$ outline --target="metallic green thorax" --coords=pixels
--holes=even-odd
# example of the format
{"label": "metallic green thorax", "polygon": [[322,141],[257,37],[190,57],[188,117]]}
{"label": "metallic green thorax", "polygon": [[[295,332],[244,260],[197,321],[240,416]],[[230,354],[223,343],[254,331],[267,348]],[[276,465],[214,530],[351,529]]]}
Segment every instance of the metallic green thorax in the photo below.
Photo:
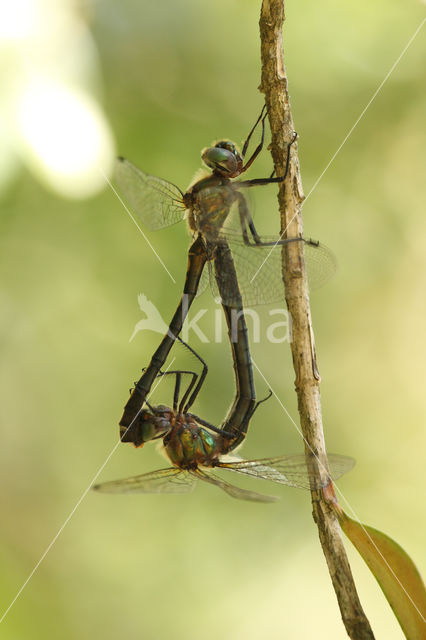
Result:
{"label": "metallic green thorax", "polygon": [[229,450],[229,441],[220,435],[212,433],[200,426],[190,414],[179,414],[166,405],[158,405],[149,410],[142,410],[141,419],[138,430],[138,440],[133,443],[139,447],[150,440],[162,438],[165,450],[172,464],[183,469],[196,469],[198,465],[215,466],[219,460],[219,456]]}
{"label": "metallic green thorax", "polygon": [[190,416],[177,416],[176,421],[172,429],[164,439],[165,450],[172,464],[183,469],[195,469],[199,465],[210,466],[214,466],[223,448],[222,436],[212,434],[205,429],[201,427]]}

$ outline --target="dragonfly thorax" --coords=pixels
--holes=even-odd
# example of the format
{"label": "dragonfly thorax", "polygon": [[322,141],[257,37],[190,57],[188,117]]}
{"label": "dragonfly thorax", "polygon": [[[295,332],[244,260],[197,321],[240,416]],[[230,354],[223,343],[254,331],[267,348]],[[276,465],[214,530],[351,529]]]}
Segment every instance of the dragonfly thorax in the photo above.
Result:
{"label": "dragonfly thorax", "polygon": [[211,466],[215,466],[222,447],[222,437],[211,433],[198,425],[194,419],[189,416],[181,415],[176,417],[175,423],[173,427],[165,437],[163,441],[166,453],[173,464],[183,469],[196,469],[198,465]]}
{"label": "dragonfly thorax", "polygon": [[185,194],[183,199],[188,211],[187,220],[190,230],[194,233],[199,232],[208,240],[215,240],[220,232],[228,216],[235,199],[235,194],[232,184],[228,178],[215,172],[212,174],[200,180],[191,186]]}

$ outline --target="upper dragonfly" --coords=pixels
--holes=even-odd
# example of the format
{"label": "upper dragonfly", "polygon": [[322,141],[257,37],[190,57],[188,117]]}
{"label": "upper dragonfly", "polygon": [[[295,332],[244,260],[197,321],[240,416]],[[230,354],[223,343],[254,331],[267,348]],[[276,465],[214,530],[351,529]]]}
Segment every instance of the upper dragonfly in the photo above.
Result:
{"label": "upper dragonfly", "polygon": [[[202,238],[209,266],[211,288],[217,297],[219,289],[222,303],[232,307],[239,306],[240,299],[233,286],[227,286],[227,273],[212,274],[211,264],[218,246],[231,247],[234,264],[236,268],[243,307],[275,302],[283,299],[280,250],[270,250],[277,245],[303,241],[310,285],[315,288],[325,283],[333,274],[336,267],[334,255],[319,242],[302,238],[261,238],[256,231],[243,190],[247,188],[285,181],[288,172],[291,146],[297,137],[295,133],[288,146],[285,172],[283,176],[243,180],[233,180],[249,169],[263,147],[266,115],[263,110],[248,136],[240,153],[236,145],[228,140],[222,140],[202,151],[202,160],[211,172],[198,180],[184,192],[171,182],[145,173],[123,158],[118,160],[115,177],[117,185],[141,222],[152,231],[169,226],[186,219],[193,236]],[[251,137],[260,121],[262,129],[261,140],[250,158],[244,162]]]}

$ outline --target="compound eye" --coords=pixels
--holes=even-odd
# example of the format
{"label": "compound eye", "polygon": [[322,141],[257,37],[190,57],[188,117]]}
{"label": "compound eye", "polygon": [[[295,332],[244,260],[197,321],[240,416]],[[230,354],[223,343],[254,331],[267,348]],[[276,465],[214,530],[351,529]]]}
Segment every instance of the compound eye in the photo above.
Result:
{"label": "compound eye", "polygon": [[146,421],[145,421],[141,424],[140,431],[140,437],[142,441],[143,442],[147,442],[155,438],[156,434],[156,430],[155,426],[152,422]]}
{"label": "compound eye", "polygon": [[[147,410],[143,410],[140,416],[139,431],[141,442],[147,442],[162,436],[170,429],[170,419],[161,415],[156,415]],[[160,406],[155,408],[158,410],[162,408],[163,412],[167,407]]]}
{"label": "compound eye", "polygon": [[202,161],[209,167],[225,176],[228,175],[233,176],[238,169],[238,164],[235,155],[228,149],[224,147],[220,147],[217,146],[202,150]]}
{"label": "compound eye", "polygon": [[220,141],[214,146],[217,148],[222,148],[227,150],[231,152],[232,154],[236,155],[236,149],[234,144],[230,141]]}

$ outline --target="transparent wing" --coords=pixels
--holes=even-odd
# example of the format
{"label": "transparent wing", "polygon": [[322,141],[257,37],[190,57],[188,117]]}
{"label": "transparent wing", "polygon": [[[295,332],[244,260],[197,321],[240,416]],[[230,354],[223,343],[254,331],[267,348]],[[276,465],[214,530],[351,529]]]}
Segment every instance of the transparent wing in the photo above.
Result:
{"label": "transparent wing", "polygon": [[[312,476],[308,471],[306,464],[304,455],[297,455],[253,460],[245,460],[234,462],[220,462],[218,466],[229,470],[293,487],[300,488],[309,489]],[[334,481],[352,469],[355,463],[354,459],[350,457],[333,454],[328,455],[331,477]]]}
{"label": "transparent wing", "polygon": [[203,294],[206,289],[210,279],[211,263],[211,261],[209,261],[203,270],[201,276],[197,290],[196,297],[197,297]]}
{"label": "transparent wing", "polygon": [[[280,240],[279,236],[264,236],[260,234],[261,241],[268,246],[254,245],[249,230],[245,229],[249,237],[250,246],[244,242],[242,230],[241,215],[245,218],[250,215],[245,197],[244,206],[240,211],[235,189],[230,185],[206,187],[200,192],[194,219],[195,227],[212,247],[221,243],[227,243],[231,248],[241,294],[244,306],[254,306],[260,304],[267,304],[284,300],[284,293],[282,279],[282,254],[281,245],[275,244]],[[323,244],[303,239],[299,240],[304,244],[306,264],[310,289],[320,288],[334,275],[337,266],[334,254]],[[238,297],[232,284],[226,292],[227,282],[221,282],[222,301],[230,306],[239,306]],[[217,296],[217,285],[212,278],[210,282],[214,295]],[[223,281],[227,280],[226,273]]]}
{"label": "transparent wing", "polygon": [[[284,291],[282,277],[282,257],[281,246],[261,247],[245,245],[241,235],[227,230],[217,241],[226,240],[231,249],[237,276],[239,288],[242,298],[243,306],[247,307],[284,301]],[[312,290],[321,287],[334,275],[337,266],[335,257],[331,250],[323,245],[301,240],[304,244],[304,248],[309,284]],[[233,307],[239,306],[239,297],[234,287],[229,286],[227,275],[222,273],[220,290],[226,294],[222,296],[223,303]],[[210,282],[213,295],[218,296],[218,286],[213,277]],[[266,242],[275,242],[277,238],[266,236],[261,239]]]}
{"label": "transparent wing", "polygon": [[105,493],[187,493],[192,491],[196,483],[196,478],[192,476],[186,471],[173,467],[159,470],[152,472],[119,480],[107,482],[93,486],[93,489]]}
{"label": "transparent wing", "polygon": [[309,286],[313,291],[323,286],[335,275],[337,268],[337,260],[333,252],[326,246],[322,243],[312,244],[309,242],[304,242],[304,249],[306,264]]}
{"label": "transparent wing", "polygon": [[117,158],[114,176],[114,181],[139,221],[149,229],[155,230],[172,225],[184,219],[185,209],[183,202],[183,193],[177,186],[165,180],[145,173],[123,158]]}
{"label": "transparent wing", "polygon": [[189,472],[193,475],[202,480],[218,487],[234,498],[258,502],[274,502],[278,500],[278,498],[273,496],[269,496],[250,491],[237,487],[226,482],[219,478],[211,472],[206,472],[199,469]]}

